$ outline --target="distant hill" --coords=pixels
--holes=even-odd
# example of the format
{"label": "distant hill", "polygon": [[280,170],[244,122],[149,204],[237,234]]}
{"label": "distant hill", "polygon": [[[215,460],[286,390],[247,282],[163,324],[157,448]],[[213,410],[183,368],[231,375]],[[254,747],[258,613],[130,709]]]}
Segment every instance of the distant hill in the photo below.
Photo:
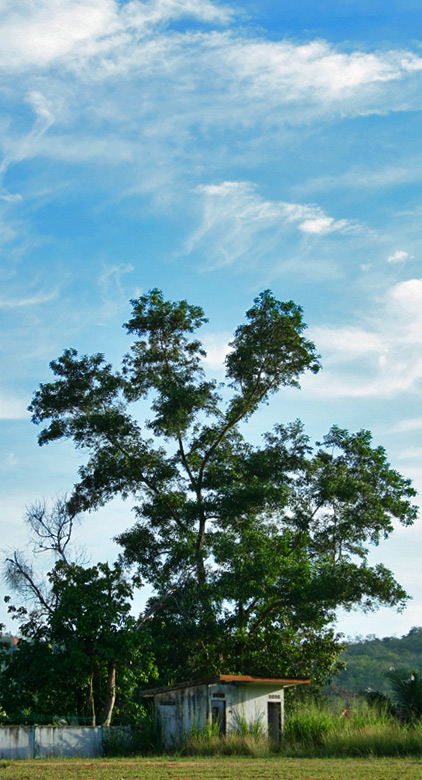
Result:
{"label": "distant hill", "polygon": [[371,636],[357,640],[348,645],[347,649],[341,654],[340,660],[346,663],[346,669],[340,673],[326,689],[326,693],[330,696],[337,695],[348,698],[370,688],[388,693],[389,687],[384,675],[390,668],[422,671],[422,627],[413,627],[407,635],[400,637],[387,637],[380,639]]}

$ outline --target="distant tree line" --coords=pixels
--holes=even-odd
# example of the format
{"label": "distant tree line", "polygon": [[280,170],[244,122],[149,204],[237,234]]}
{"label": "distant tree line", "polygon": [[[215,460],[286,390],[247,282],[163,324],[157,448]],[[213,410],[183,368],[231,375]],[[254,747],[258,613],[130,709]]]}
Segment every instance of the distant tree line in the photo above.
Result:
{"label": "distant tree line", "polygon": [[413,627],[408,634],[401,637],[386,637],[381,639],[374,636],[359,638],[348,644],[339,656],[339,661],[344,664],[344,668],[338,673],[335,679],[326,689],[328,695],[340,695],[346,697],[355,696],[369,688],[389,694],[393,691],[390,682],[386,675],[391,669],[422,670],[422,627]]}

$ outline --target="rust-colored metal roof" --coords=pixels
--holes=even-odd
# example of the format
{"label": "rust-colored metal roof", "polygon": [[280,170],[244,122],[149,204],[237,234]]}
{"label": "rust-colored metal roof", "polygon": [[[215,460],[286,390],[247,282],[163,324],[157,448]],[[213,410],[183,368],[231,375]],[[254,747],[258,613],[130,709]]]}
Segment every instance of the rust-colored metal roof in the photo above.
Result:
{"label": "rust-colored metal roof", "polygon": [[280,687],[291,687],[297,685],[309,684],[311,679],[305,678],[288,678],[263,677],[244,675],[227,675],[222,674],[197,680],[193,680],[166,686],[159,687],[143,691],[141,695],[144,697],[151,697],[157,694],[197,686],[223,683],[227,683],[236,685],[241,684],[269,684]]}

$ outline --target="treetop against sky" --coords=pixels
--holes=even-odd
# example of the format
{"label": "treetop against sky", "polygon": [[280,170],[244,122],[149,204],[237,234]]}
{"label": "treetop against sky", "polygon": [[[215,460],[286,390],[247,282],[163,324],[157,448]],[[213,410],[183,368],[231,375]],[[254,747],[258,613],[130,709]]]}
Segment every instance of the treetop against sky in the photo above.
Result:
{"label": "treetop against sky", "polygon": [[[83,455],[67,443],[39,450],[27,407],[38,383],[49,381],[48,362],[72,346],[82,355],[102,351],[115,367],[130,345],[121,324],[128,319],[130,299],[158,286],[169,300],[185,299],[204,308],[210,322],[204,326],[205,370],[223,379],[223,362],[232,333],[260,290],[271,287],[276,298],[303,306],[308,335],[321,355],[322,371],[302,378],[300,390],[285,388],[249,423],[256,441],[275,424],[301,418],[312,440],[319,440],[333,423],[350,430],[369,429],[387,451],[390,463],[421,489],[422,281],[420,247],[420,165],[422,53],[417,35],[422,14],[416,2],[350,2],[222,3],[209,0],[128,0],[45,0],[0,5],[1,170],[0,209],[2,342],[0,392],[3,547],[22,546],[25,505],[72,489]],[[375,551],[414,599],[400,617],[390,610],[368,617],[342,617],[338,627],[348,633],[405,633],[420,622],[419,521],[411,528],[397,529],[387,545]],[[118,501],[84,520],[77,533],[94,561],[117,556],[117,546],[109,540],[130,525],[130,505]]]}

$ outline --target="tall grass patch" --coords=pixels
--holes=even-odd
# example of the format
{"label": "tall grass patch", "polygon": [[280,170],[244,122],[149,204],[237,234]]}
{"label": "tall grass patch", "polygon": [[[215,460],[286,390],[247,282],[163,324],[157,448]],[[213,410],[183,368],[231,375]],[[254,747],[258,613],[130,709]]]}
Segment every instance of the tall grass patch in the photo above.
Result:
{"label": "tall grass patch", "polygon": [[237,715],[234,719],[231,734],[220,736],[218,724],[208,725],[202,729],[193,728],[185,737],[178,749],[179,756],[230,756],[244,756],[264,758],[269,756],[271,752],[265,726],[260,717],[250,722],[243,715]]}
{"label": "tall grass patch", "polygon": [[331,712],[326,706],[312,706],[301,707],[291,713],[286,720],[285,733],[281,749],[284,754],[292,756],[321,757],[389,757],[422,756],[422,723],[404,724],[386,712],[379,712],[363,705],[342,715]]}

